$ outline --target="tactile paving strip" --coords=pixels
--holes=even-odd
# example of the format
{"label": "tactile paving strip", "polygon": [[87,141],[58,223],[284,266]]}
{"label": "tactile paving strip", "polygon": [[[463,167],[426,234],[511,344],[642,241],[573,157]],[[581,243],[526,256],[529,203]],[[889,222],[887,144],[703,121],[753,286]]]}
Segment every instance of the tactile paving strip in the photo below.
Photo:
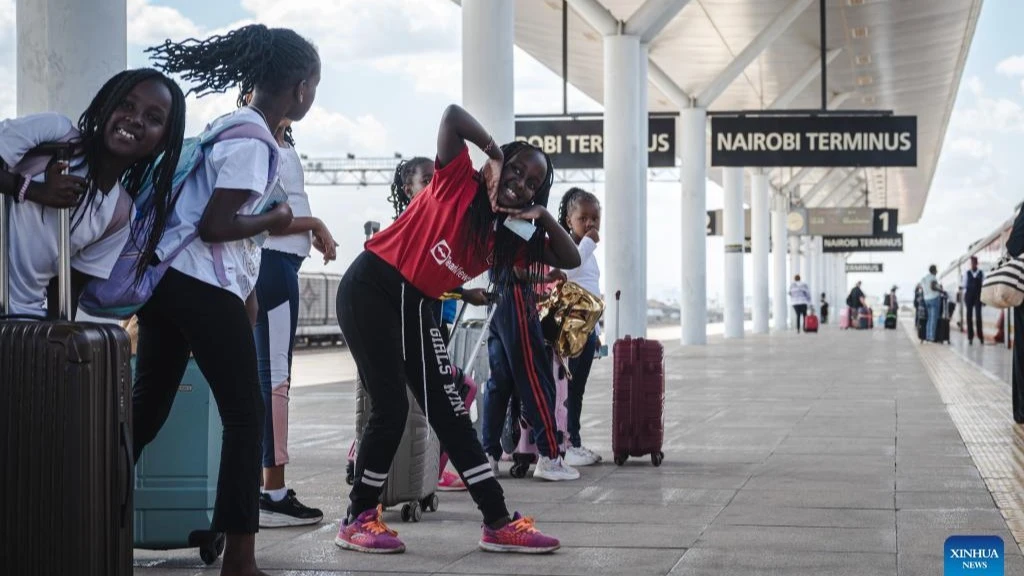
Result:
{"label": "tactile paving strip", "polygon": [[[1018,545],[1024,549],[1024,429],[1013,421],[1011,411],[1012,402],[1010,388],[1004,383],[995,381],[945,346],[930,344],[917,344],[921,360],[944,402],[976,466]],[[916,332],[911,322],[903,322],[913,342],[917,342]]]}

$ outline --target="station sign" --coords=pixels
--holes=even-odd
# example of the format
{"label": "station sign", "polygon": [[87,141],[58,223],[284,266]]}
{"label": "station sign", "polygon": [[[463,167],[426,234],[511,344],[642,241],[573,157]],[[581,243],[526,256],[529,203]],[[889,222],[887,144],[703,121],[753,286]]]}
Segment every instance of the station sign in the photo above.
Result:
{"label": "station sign", "polygon": [[[722,221],[723,211],[720,209],[716,210],[709,210],[706,214],[706,236],[721,236],[724,234]],[[743,253],[748,254],[752,253],[752,249],[750,225],[750,210],[745,208],[744,215],[745,230],[744,233],[744,242],[742,248]],[[732,246],[728,245],[724,248],[727,253],[740,251],[737,246]],[[769,243],[771,238],[769,237]]]}
{"label": "station sign", "polygon": [[853,263],[847,262],[845,266],[846,273],[883,273],[883,263]]}
{"label": "station sign", "polygon": [[[557,169],[603,169],[603,120],[590,118],[584,119],[575,119],[571,117],[555,117],[542,119],[516,119],[516,140],[525,141],[543,150],[551,159],[553,166]],[[676,123],[674,117],[649,117],[648,136],[648,166],[657,168],[672,167],[676,166]]]}
{"label": "station sign", "polygon": [[903,252],[903,237],[901,233],[891,236],[865,236],[823,237],[823,252],[828,253],[861,252]]}
{"label": "station sign", "polygon": [[787,218],[787,228],[790,235],[805,236],[840,237],[857,236],[890,237],[898,235],[898,209],[858,207],[860,208],[798,208],[790,211]]}
{"label": "station sign", "polygon": [[711,119],[711,166],[755,167],[917,167],[917,116],[891,116],[841,115],[747,116],[738,113],[734,116],[715,115]]}

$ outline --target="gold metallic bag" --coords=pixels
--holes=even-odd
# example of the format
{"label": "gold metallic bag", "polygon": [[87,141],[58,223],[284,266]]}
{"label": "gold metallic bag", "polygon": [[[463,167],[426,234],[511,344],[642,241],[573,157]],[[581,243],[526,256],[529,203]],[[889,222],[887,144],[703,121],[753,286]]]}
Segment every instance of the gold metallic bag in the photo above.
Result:
{"label": "gold metallic bag", "polygon": [[574,358],[581,354],[588,338],[594,330],[604,311],[605,306],[603,301],[574,282],[566,281],[554,289],[547,298],[538,303],[542,329],[546,341],[553,346],[557,354],[563,358]]}

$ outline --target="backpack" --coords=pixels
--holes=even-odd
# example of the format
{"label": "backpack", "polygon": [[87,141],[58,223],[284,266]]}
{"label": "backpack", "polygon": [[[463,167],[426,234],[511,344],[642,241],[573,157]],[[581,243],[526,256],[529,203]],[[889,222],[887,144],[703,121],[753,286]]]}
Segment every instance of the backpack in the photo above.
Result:
{"label": "backpack", "polygon": [[[107,279],[92,278],[84,288],[79,300],[79,308],[93,316],[123,320],[131,317],[147,302],[174,259],[199,236],[198,229],[189,235],[156,265],[148,264],[140,279],[136,283],[136,267],[138,256],[145,247],[138,244],[148,237],[151,230],[154,213],[152,208],[153,184],[151,174],[144,183],[136,199],[137,212],[130,239],[126,242]],[[267,182],[273,182],[276,178],[278,166],[278,144],[265,128],[251,122],[235,118],[214,126],[208,126],[199,136],[185,139],[174,174],[172,187],[176,190],[167,223],[168,228],[179,223],[173,208],[182,192],[183,185],[204,164],[206,151],[216,143],[233,139],[248,138],[263,141],[270,150],[270,167]],[[215,271],[222,286],[229,285],[223,263],[222,244],[211,244]],[[253,213],[263,212],[271,199],[264,193]]]}

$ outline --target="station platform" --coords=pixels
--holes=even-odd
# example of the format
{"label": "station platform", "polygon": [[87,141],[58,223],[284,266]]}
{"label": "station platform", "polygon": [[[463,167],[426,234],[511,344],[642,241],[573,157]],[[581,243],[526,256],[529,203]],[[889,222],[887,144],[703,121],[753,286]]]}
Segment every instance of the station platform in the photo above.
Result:
{"label": "station platform", "polygon": [[[611,361],[596,361],[584,406],[584,443],[604,455],[604,463],[582,469],[579,481],[556,483],[508,477],[506,463],[500,478],[511,508],[536,517],[539,528],[562,539],[563,548],[551,556],[497,555],[478,551],[480,516],[466,493],[439,493],[440,507],[417,524],[403,524],[396,509],[384,515],[407,545],[406,554],[376,557],[342,550],[332,543],[348,499],[343,467],[353,428],[353,381],[345,372],[344,350],[314,350],[297,355],[292,402],[290,484],[306,504],[325,509],[325,522],[314,527],[260,531],[257,557],[263,569],[274,575],[301,576],[398,573],[422,574],[639,575],[868,575],[931,576],[943,573],[944,541],[951,535],[994,535],[1003,538],[1006,575],[1024,575],[1024,562],[1018,542],[1024,539],[1024,431],[1011,420],[1008,383],[980,370],[951,346],[918,343],[906,318],[898,330],[840,331],[826,324],[818,334],[785,333],[731,340],[713,337],[706,347],[684,348],[666,340],[665,461],[656,469],[647,458],[631,459],[622,468],[611,462]],[[220,566],[204,568],[195,551],[135,551],[137,576],[217,575]],[[302,385],[304,376],[323,379],[331,362],[338,366],[339,380]]]}

